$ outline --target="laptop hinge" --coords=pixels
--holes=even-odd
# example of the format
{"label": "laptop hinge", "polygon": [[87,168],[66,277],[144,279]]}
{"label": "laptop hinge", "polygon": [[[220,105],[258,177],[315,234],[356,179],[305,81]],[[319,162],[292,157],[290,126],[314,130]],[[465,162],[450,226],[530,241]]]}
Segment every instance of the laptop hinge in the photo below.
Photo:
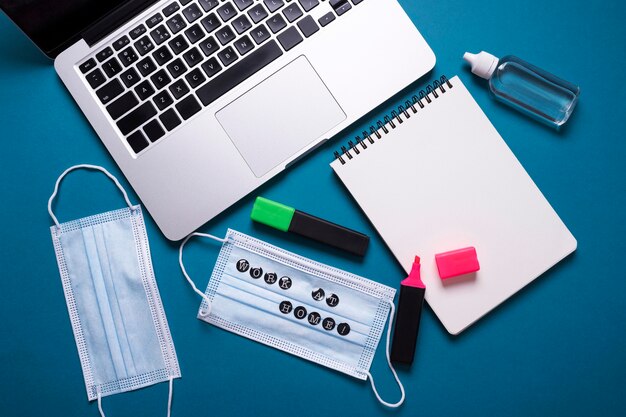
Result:
{"label": "laptop hinge", "polygon": [[140,13],[148,7],[160,0],[130,0],[111,11],[88,28],[82,34],[82,38],[86,41],[89,46],[92,46]]}

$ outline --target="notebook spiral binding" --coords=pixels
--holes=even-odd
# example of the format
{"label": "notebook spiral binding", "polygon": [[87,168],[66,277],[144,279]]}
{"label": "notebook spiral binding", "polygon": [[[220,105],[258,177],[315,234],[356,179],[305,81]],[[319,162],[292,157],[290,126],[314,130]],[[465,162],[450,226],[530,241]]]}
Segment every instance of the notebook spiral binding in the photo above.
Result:
{"label": "notebook spiral binding", "polygon": [[421,90],[418,95],[413,95],[410,100],[406,100],[404,105],[399,105],[396,110],[391,111],[391,115],[385,115],[383,119],[376,122],[376,126],[372,125],[369,128],[369,132],[365,129],[360,136],[356,136],[354,141],[348,141],[347,146],[341,146],[341,150],[334,152],[335,159],[339,160],[343,165],[360,153],[368,148],[367,141],[371,144],[375,143],[373,136],[379,139],[390,132],[387,125],[393,129],[397,127],[394,121],[395,119],[399,125],[405,121],[401,118],[404,116],[405,120],[411,117],[410,109],[414,115],[418,112],[416,105],[421,109],[440,97],[439,91],[442,95],[454,87],[444,74],[439,80],[435,80],[431,85],[427,86],[425,90]]}

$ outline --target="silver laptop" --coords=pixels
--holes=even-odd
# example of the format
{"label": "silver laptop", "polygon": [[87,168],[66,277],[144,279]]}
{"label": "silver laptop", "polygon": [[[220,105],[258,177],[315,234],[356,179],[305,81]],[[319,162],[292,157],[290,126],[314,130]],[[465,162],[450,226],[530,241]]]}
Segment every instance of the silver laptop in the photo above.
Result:
{"label": "silver laptop", "polygon": [[0,0],[2,8],[48,56],[55,57],[55,69],[167,239],[177,240],[189,234],[434,67],[436,57],[396,0],[38,0],[28,1]]}

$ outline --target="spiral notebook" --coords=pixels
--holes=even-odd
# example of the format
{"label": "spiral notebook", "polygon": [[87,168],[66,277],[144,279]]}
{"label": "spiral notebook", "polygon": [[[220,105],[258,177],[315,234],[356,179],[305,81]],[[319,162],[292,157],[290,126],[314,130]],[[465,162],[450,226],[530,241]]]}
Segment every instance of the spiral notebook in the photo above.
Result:
{"label": "spiral notebook", "polygon": [[[415,254],[422,258],[422,277],[426,285],[426,300],[450,334],[458,334],[487,313],[575,250],[577,242],[492,125],[458,77],[448,80],[444,77],[410,100],[337,152],[331,166],[370,220],[408,274]],[[435,254],[469,246],[475,246],[480,264],[479,272],[442,281],[439,277],[435,262]]]}

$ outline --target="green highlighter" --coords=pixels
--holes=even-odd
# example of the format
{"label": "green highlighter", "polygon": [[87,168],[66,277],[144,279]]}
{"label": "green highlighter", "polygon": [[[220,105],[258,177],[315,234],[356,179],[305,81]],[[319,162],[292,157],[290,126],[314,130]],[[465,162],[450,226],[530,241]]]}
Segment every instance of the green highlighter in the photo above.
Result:
{"label": "green highlighter", "polygon": [[252,220],[285,232],[291,232],[346,251],[363,257],[369,244],[369,236],[297,210],[291,207],[270,200],[263,197],[257,197],[251,213]]}

